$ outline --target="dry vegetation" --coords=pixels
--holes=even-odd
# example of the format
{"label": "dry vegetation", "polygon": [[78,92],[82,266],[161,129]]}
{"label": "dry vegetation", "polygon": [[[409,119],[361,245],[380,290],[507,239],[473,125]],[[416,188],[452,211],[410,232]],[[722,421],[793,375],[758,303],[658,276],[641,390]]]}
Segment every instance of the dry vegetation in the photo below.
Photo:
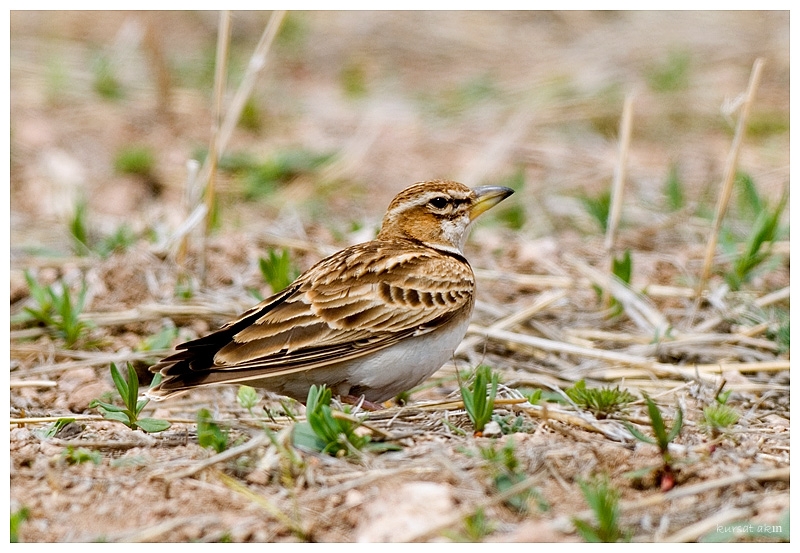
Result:
{"label": "dry vegetation", "polygon": [[[772,541],[789,539],[789,206],[748,256],[748,237],[778,203],[789,182],[789,12],[288,13],[218,166],[214,223],[207,238],[202,223],[180,234],[203,193],[190,190],[188,160],[206,154],[211,140],[218,13],[11,13],[10,496],[13,534],[21,541],[581,541],[574,516],[607,538],[640,541]],[[304,409],[267,395],[247,410],[232,387],[201,391],[145,407],[143,416],[169,420],[171,428],[151,435],[102,418],[90,401],[114,397],[109,365],[132,362],[146,386],[147,366],[178,342],[203,334],[271,293],[258,264],[271,251],[302,270],[328,252],[371,237],[391,196],[411,182],[439,177],[515,186],[517,195],[475,230],[467,250],[479,279],[479,302],[470,332],[453,361],[400,404],[369,415],[360,431],[400,449],[333,456],[292,447],[291,430]],[[233,13],[224,111],[230,105],[270,13]],[[476,437],[458,389],[482,363],[501,375],[494,422]],[[627,427],[652,436],[645,396],[654,400],[669,430],[682,413],[683,427],[668,448],[668,468],[657,446],[635,439]],[[618,413],[588,408],[577,399],[582,380],[587,389],[627,389],[633,401]],[[62,296],[85,300],[80,318],[54,314],[50,325],[36,324],[25,310]],[[714,218],[740,120],[743,132],[732,198],[716,235]],[[606,499],[619,494],[618,519],[602,529],[582,491],[600,488],[607,477]],[[197,413],[205,408],[225,435],[219,451],[198,444]],[[629,286],[608,276],[612,258],[621,259],[631,254]],[[723,404],[735,414],[735,421],[715,428],[708,410]],[[705,280],[704,254],[713,236],[719,239]],[[619,222],[603,233],[609,206],[618,205]],[[765,61],[758,81],[747,85],[759,57]],[[621,126],[626,97],[632,110]]]}

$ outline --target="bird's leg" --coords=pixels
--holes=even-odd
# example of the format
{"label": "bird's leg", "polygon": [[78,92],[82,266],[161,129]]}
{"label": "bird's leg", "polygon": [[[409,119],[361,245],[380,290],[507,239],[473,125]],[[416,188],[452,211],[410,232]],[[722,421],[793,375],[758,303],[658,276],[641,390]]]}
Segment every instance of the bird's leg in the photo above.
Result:
{"label": "bird's leg", "polygon": [[355,406],[359,406],[367,411],[377,411],[385,409],[381,404],[374,403],[365,399],[364,396],[343,395],[338,399],[343,403]]}

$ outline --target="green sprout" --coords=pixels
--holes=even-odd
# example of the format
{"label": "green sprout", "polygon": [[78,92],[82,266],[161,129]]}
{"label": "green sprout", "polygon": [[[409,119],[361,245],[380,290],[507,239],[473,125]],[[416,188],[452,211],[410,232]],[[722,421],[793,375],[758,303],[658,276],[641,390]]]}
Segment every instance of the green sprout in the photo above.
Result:
{"label": "green sprout", "polygon": [[730,427],[738,422],[740,414],[726,404],[732,391],[721,392],[726,382],[723,380],[716,395],[712,404],[703,408],[703,419],[698,426],[713,438],[717,437],[721,434],[727,433]]}
{"label": "green sprout", "polygon": [[507,435],[522,432],[530,432],[533,428],[531,422],[523,416],[511,413],[501,417],[497,414],[492,414],[492,420],[498,423],[501,429],[502,434]]}
{"label": "green sprout", "polygon": [[727,283],[732,290],[737,290],[754,276],[756,270],[771,254],[772,246],[778,237],[780,218],[788,200],[788,191],[785,190],[777,206],[773,209],[765,208],[759,212],[742,251],[736,255],[731,268],[724,276]]}
{"label": "green sprout", "polygon": [[229,440],[229,432],[221,429],[219,425],[215,423],[210,413],[207,409],[203,408],[198,411],[197,416],[197,428],[198,444],[204,448],[211,448],[219,454],[227,449]]}
{"label": "green sprout", "polygon": [[77,297],[73,300],[68,287],[65,283],[61,282],[61,291],[56,291],[55,285],[47,287],[43,286],[34,278],[30,272],[25,271],[24,275],[30,292],[31,297],[36,305],[23,307],[25,314],[31,319],[46,326],[57,336],[64,339],[68,348],[75,345],[92,326],[89,322],[81,320],[80,316],[85,304],[87,288],[85,280]]}
{"label": "green sprout", "polygon": [[613,388],[609,387],[595,388],[587,388],[585,381],[582,379],[573,386],[565,390],[565,394],[577,405],[592,412],[597,419],[605,419],[611,414],[624,411],[629,403],[634,401],[635,397],[626,390],[622,390],[617,386]]}
{"label": "green sprout", "polygon": [[10,543],[19,543],[19,529],[22,523],[26,521],[30,516],[30,511],[27,507],[23,507],[10,514]]}
{"label": "green sprout", "polygon": [[359,98],[365,96],[368,91],[366,73],[363,63],[356,61],[350,61],[339,71],[339,82],[345,94],[348,98]]}
{"label": "green sprout", "polygon": [[253,410],[261,399],[261,397],[252,386],[242,385],[238,388],[237,397],[237,401],[239,405],[248,411],[254,417]]}
{"label": "green sprout", "polygon": [[785,310],[780,309],[775,311],[777,322],[770,326],[766,333],[767,337],[775,342],[778,348],[778,353],[787,353],[790,349],[790,320],[789,313]]}
{"label": "green sprout", "polygon": [[730,427],[738,422],[740,415],[732,408],[727,405],[718,403],[714,403],[703,408],[703,419],[699,424],[700,428],[714,439],[721,434],[726,433]]}
{"label": "green sprout", "polygon": [[646,78],[651,89],[657,92],[673,92],[686,89],[689,85],[689,75],[691,63],[691,57],[689,53],[685,51],[673,51],[669,53],[667,60],[662,63],[653,66],[647,71]]}
{"label": "green sprout", "polygon": [[[516,455],[514,442],[510,437],[500,449],[496,448],[494,443],[484,447],[479,446],[479,452],[482,458],[487,461],[486,470],[493,481],[497,492],[502,493],[526,479],[527,475],[522,467]],[[527,512],[530,499],[535,499],[540,510],[545,511],[549,509],[549,505],[544,501],[536,490],[528,489],[522,491],[507,499],[505,503],[508,507],[520,513]]]}
{"label": "green sprout", "polygon": [[123,148],[117,153],[114,162],[114,166],[116,171],[121,174],[134,175],[150,178],[153,173],[155,165],[155,155],[151,147],[144,145],[131,145]]}
{"label": "green sprout", "polygon": [[623,531],[620,527],[619,490],[612,486],[607,477],[598,477],[591,481],[580,480],[579,485],[586,501],[596,518],[596,524],[591,524],[575,517],[572,521],[581,537],[588,543],[615,543],[621,541],[629,541],[630,537],[629,533]]}
{"label": "green sprout", "polygon": [[[95,399],[90,403],[89,407],[98,408],[105,419],[120,422],[134,430],[138,428],[147,433],[154,433],[164,431],[170,427],[170,423],[166,420],[151,418],[140,418],[139,415],[150,400],[145,398],[138,399],[139,385],[138,377],[132,364],[127,362],[128,378],[127,383],[123,378],[113,362],[110,366],[110,371],[118,393],[125,407],[120,407],[113,404]],[[161,380],[161,374],[156,374],[153,380],[154,386]]]}
{"label": "green sprout", "polygon": [[[481,365],[477,369],[471,386],[460,386],[462,399],[468,415],[473,425],[475,435],[480,435],[484,429],[485,425],[491,420],[494,408],[494,403],[499,383],[499,375],[491,370],[488,365]],[[489,387],[487,396],[487,385]]]}
{"label": "green sprout", "polygon": [[93,234],[89,228],[88,217],[88,207],[86,201],[80,201],[76,204],[74,213],[69,222],[69,233],[72,239],[75,255],[86,256],[94,254],[98,255],[102,258],[107,258],[111,253],[125,251],[137,241],[138,237],[127,224],[122,224],[112,234],[99,238]]}
{"label": "green sprout", "polygon": [[73,248],[76,254],[81,255],[86,255],[90,253],[90,235],[88,227],[88,208],[86,200],[79,200],[76,204],[73,214],[69,221],[69,232],[73,242]]}
{"label": "green sprout", "polygon": [[752,219],[756,218],[759,214],[767,208],[764,200],[760,195],[754,180],[750,174],[740,171],[736,173],[734,183],[737,189],[737,204],[738,212],[743,216]]}
{"label": "green sprout", "polygon": [[445,531],[444,536],[454,542],[467,543],[474,543],[481,542],[483,538],[494,532],[495,526],[486,516],[483,508],[478,508],[474,513],[464,518],[463,523],[463,530],[459,532]]}
{"label": "green sprout", "polygon": [[284,249],[277,251],[274,249],[269,249],[267,258],[259,258],[259,267],[265,281],[270,287],[274,293],[281,291],[291,284],[298,276],[299,272],[292,262],[288,249]]}
{"label": "green sprout", "polygon": [[92,68],[94,78],[93,83],[93,87],[96,92],[105,99],[114,100],[122,98],[123,94],[123,87],[118,79],[110,61],[105,55],[97,55],[93,61]]}
{"label": "green sprout", "polygon": [[[630,249],[626,249],[622,256],[618,258],[616,256],[612,258],[612,272],[614,276],[627,285],[630,285],[632,277],[632,259]],[[622,305],[615,297],[610,296],[610,316],[615,317],[622,313],[623,309]],[[594,285],[593,286],[598,298],[602,299],[604,294],[603,290],[600,286]]]}
{"label": "green sprout", "polygon": [[664,194],[666,198],[668,207],[673,211],[676,211],[684,207],[685,203],[684,183],[681,181],[678,170],[677,164],[672,164],[670,168],[668,176],[664,186]]}
{"label": "green sprout", "polygon": [[276,190],[279,186],[301,176],[314,174],[333,157],[329,154],[321,154],[303,149],[292,149],[278,152],[270,158],[260,163],[250,163],[242,167],[244,173],[243,177],[244,181],[245,197],[251,200],[264,198]]}
{"label": "green sprout", "polygon": [[39,431],[37,431],[37,435],[44,439],[51,438],[56,436],[69,425],[75,422],[75,418],[69,417],[64,417],[58,419],[46,428]]}
{"label": "green sprout", "polygon": [[91,462],[96,465],[99,465],[102,461],[102,456],[100,452],[94,451],[80,447],[76,448],[72,446],[68,446],[62,453],[62,457],[68,464],[73,465],[81,464],[87,462]]}
{"label": "green sprout", "polygon": [[597,196],[593,198],[585,195],[580,198],[587,212],[600,226],[603,233],[605,233],[607,229],[611,203],[611,193],[610,189],[606,189]]}
{"label": "green sprout", "polygon": [[357,431],[362,425],[362,421],[345,412],[333,411],[330,406],[331,400],[331,390],[324,385],[320,386],[312,385],[308,393],[306,404],[306,422],[296,424],[294,431],[294,445],[338,457],[356,455],[362,450],[377,452],[400,448],[393,444],[372,441],[370,435]]}
{"label": "green sprout", "polygon": [[247,130],[255,132],[260,131],[262,127],[262,111],[256,99],[252,96],[247,99],[244,105],[238,122],[238,126]]}
{"label": "green sprout", "polygon": [[169,324],[156,333],[148,336],[141,340],[137,348],[137,351],[153,351],[166,349],[170,348],[173,342],[178,337],[178,328],[171,324]]}
{"label": "green sprout", "polygon": [[667,491],[674,487],[674,472],[672,466],[673,460],[669,450],[669,444],[680,434],[683,423],[683,412],[679,405],[675,407],[677,411],[672,428],[668,430],[658,407],[648,396],[644,395],[654,437],[650,437],[645,435],[628,422],[623,423],[630,433],[638,440],[658,447],[662,457],[662,463],[659,476],[662,491]]}

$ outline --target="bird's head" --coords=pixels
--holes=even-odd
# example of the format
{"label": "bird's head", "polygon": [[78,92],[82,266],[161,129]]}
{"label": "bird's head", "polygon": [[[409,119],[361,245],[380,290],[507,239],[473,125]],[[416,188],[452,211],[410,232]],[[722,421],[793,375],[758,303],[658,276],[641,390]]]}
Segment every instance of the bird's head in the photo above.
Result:
{"label": "bird's head", "polygon": [[404,238],[420,242],[435,249],[444,250],[462,254],[469,227],[477,217],[513,193],[512,189],[500,186],[484,186],[473,189],[457,182],[442,180],[434,180],[415,184],[400,192],[392,201],[383,220],[378,239]]}

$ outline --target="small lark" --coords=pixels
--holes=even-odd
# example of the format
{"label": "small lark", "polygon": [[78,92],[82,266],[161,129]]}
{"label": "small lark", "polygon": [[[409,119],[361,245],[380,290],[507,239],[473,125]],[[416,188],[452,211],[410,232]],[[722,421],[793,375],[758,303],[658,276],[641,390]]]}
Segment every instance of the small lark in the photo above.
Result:
{"label": "small lark", "polygon": [[352,403],[361,399],[372,407],[420,384],[451,358],[466,332],[474,305],[475,276],[462,251],[470,224],[481,214],[513,193],[509,187],[487,186],[472,189],[453,181],[433,180],[412,185],[398,194],[389,206],[376,240],[348,247],[316,263],[284,290],[270,297],[211,334],[177,346],[177,351],[150,368],[165,377],[147,394],[157,401],[198,387],[237,383],[251,385],[304,401],[311,386],[325,384],[344,401]]}

